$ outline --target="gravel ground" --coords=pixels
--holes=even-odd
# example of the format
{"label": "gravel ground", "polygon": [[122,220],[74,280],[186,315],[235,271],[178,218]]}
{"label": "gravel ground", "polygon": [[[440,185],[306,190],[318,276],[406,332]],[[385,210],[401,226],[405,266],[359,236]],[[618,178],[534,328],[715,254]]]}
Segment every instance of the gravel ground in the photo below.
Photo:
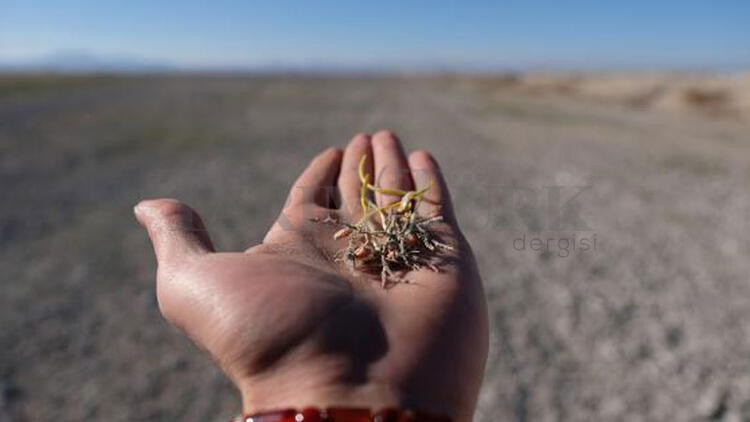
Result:
{"label": "gravel ground", "polygon": [[750,126],[739,121],[691,114],[678,115],[550,95],[542,96],[509,90],[489,79],[232,77],[222,76],[27,78],[0,76],[0,264],[4,271],[0,294],[0,421],[92,420],[127,421],[225,421],[239,409],[238,397],[226,379],[158,314],[153,288],[155,264],[148,241],[132,217],[131,208],[140,197],[167,196],[181,198],[202,213],[219,249],[240,249],[259,241],[280,207],[289,185],[313,154],[329,144],[342,145],[355,133],[388,127],[400,134],[408,148],[430,148],[444,166],[463,227],[477,254],[488,294],[492,325],[491,354],[476,421],[619,420],[750,420],[750,323],[750,238],[748,232],[750,217]]}

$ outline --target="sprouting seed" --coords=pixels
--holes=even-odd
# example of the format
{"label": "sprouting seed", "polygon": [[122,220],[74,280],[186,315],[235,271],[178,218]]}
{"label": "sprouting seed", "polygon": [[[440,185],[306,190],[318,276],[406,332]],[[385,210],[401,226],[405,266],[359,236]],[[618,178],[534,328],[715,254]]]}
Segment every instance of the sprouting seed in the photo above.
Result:
{"label": "sprouting seed", "polygon": [[[319,222],[332,224],[342,227],[332,235],[335,240],[347,239],[347,246],[338,255],[352,274],[359,270],[379,270],[381,283],[384,288],[391,282],[408,282],[402,277],[397,278],[396,274],[413,270],[429,269],[439,271],[432,258],[439,252],[453,250],[451,246],[437,240],[432,232],[428,229],[429,225],[443,220],[441,216],[424,217],[416,213],[425,193],[431,188],[431,183],[422,189],[409,191],[381,188],[370,183],[370,177],[364,170],[366,156],[362,156],[359,163],[358,174],[360,181],[360,205],[362,209],[362,216],[357,222],[349,224],[340,222],[335,218],[329,216]],[[395,201],[383,206],[376,205],[369,197],[371,192],[396,197]]]}
{"label": "sprouting seed", "polygon": [[334,233],[333,238],[334,240],[338,240],[347,237],[351,234],[352,230],[351,228],[346,227],[341,229]]}
{"label": "sprouting seed", "polygon": [[400,202],[399,211],[399,212],[403,212],[407,211],[410,207],[415,196],[416,192],[417,191],[411,191],[404,194]]}
{"label": "sprouting seed", "polygon": [[354,257],[360,259],[366,259],[372,256],[372,250],[366,245],[361,245],[354,253]]}
{"label": "sprouting seed", "polygon": [[413,233],[409,233],[404,236],[404,242],[403,242],[405,246],[412,247],[417,245],[418,241],[417,237]]}

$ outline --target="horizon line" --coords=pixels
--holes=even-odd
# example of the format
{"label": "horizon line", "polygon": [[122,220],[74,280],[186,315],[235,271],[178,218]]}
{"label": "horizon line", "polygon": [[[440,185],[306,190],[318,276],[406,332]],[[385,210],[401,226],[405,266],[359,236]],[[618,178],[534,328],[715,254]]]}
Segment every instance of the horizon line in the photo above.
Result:
{"label": "horizon line", "polygon": [[66,50],[30,58],[0,58],[0,72],[65,73],[264,73],[277,72],[285,73],[488,73],[503,73],[544,71],[575,72],[692,72],[703,73],[707,72],[730,73],[750,71],[750,57],[746,60],[701,61],[696,59],[666,62],[612,59],[595,62],[584,59],[558,60],[542,60],[530,58],[514,60],[483,59],[471,60],[448,60],[436,58],[411,59],[361,60],[306,59],[298,60],[270,60],[254,63],[182,63],[172,60],[162,60],[123,54],[119,55],[101,55],[79,50]]}

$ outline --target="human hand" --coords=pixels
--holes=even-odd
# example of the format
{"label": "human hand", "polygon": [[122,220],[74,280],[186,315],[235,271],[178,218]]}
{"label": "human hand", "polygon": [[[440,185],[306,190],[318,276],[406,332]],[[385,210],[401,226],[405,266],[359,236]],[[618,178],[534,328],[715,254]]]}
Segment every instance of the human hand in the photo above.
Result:
{"label": "human hand", "polygon": [[[158,260],[157,297],[163,317],[182,330],[221,366],[241,392],[245,413],[278,408],[316,406],[407,407],[446,415],[462,421],[471,419],[483,373],[488,347],[487,313],[483,289],[471,249],[456,225],[447,188],[434,159],[427,152],[415,151],[407,159],[397,138],[387,131],[372,135],[357,135],[343,152],[331,147],[313,159],[292,187],[287,205],[261,244],[242,252],[216,253],[197,212],[172,199],[144,200],[135,207],[136,218],[148,231]],[[311,219],[334,215],[345,221],[359,218],[359,183],[356,168],[361,155],[367,155],[367,171],[386,188],[409,190],[432,183],[418,212],[428,215],[442,214],[445,222],[429,226],[455,250],[447,253],[439,272],[424,269],[404,274],[409,283],[382,289],[378,275],[354,274],[332,258],[345,244],[332,238],[335,226],[313,223]],[[322,186],[340,191],[341,208],[330,208]],[[378,205],[393,199],[379,195]]]}

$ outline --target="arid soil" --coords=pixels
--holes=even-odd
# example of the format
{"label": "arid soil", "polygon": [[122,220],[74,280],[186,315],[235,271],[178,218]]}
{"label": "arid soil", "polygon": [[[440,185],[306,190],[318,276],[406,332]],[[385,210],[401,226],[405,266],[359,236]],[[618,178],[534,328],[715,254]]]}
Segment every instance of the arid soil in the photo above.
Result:
{"label": "arid soil", "polygon": [[[750,125],[738,113],[690,106],[679,112],[631,101],[607,100],[566,90],[529,88],[512,78],[352,78],[201,76],[165,77],[0,77],[0,268],[0,421],[225,421],[238,410],[237,395],[222,374],[158,314],[153,287],[155,264],[147,238],[132,218],[131,209],[140,197],[167,196],[183,199],[201,212],[219,250],[237,250],[258,242],[282,205],[288,186],[313,154],[329,145],[343,145],[355,132],[392,128],[410,148],[430,148],[442,163],[453,193],[460,221],[477,255],[488,295],[492,333],[491,354],[476,421],[750,420]],[[680,94],[675,101],[717,102],[717,96]]]}

